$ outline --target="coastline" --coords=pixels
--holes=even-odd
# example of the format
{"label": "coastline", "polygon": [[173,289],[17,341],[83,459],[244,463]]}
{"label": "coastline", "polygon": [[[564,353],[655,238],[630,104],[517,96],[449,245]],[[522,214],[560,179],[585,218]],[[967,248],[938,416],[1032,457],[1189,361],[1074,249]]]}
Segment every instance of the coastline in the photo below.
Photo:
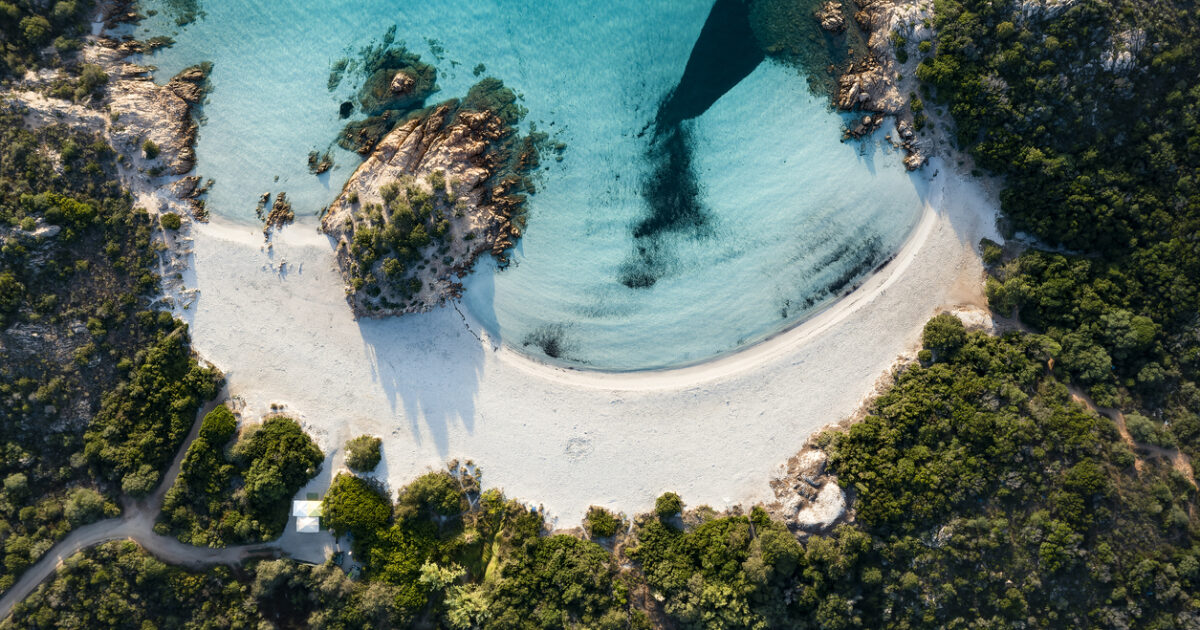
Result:
{"label": "coastline", "polygon": [[[385,320],[357,319],[348,307],[332,240],[307,220],[262,237],[261,226],[215,217],[211,223],[190,222],[169,248],[180,256],[169,267],[179,281],[167,279],[168,305],[191,326],[194,351],[226,373],[232,396],[245,402],[251,414],[281,406],[300,421],[328,455],[326,471],[340,460],[343,441],[364,432],[384,437],[384,461],[374,475],[396,488],[427,469],[440,469],[449,459],[472,460],[485,470],[485,485],[502,488],[511,496],[542,502],[557,527],[576,525],[590,504],[628,513],[643,512],[665,489],[680,493],[691,505],[707,504],[717,508],[776,499],[770,483],[816,431],[855,415],[896,363],[914,355],[925,321],[940,310],[983,304],[983,268],[975,247],[982,236],[996,238],[994,222],[999,201],[985,183],[935,157],[925,172],[933,174],[920,217],[901,247],[882,269],[871,272],[855,290],[762,340],[693,365],[635,372],[610,372],[552,365],[493,341],[457,307]],[[171,205],[173,194],[130,176],[135,194]],[[324,474],[308,490],[329,482]]]}
{"label": "coastline", "polygon": [[[736,374],[783,355],[790,349],[819,335],[886,291],[911,264],[937,220],[935,205],[926,201],[917,222],[900,248],[882,268],[872,272],[850,293],[830,300],[820,308],[759,340],[692,363],[660,368],[625,370],[610,370],[549,362],[535,355],[524,353],[506,344],[490,342],[502,359],[539,377],[589,387],[634,390],[656,389],[698,384]],[[486,331],[467,313],[460,311],[464,318],[477,326],[482,341],[489,342]]]}
{"label": "coastline", "polygon": [[183,284],[199,289],[194,306],[175,310],[190,324],[196,351],[227,374],[231,394],[247,402],[250,414],[280,404],[310,432],[335,464],[344,440],[366,432],[384,437],[384,461],[375,475],[396,488],[427,469],[439,469],[450,459],[472,460],[484,470],[485,485],[503,488],[510,496],[541,502],[562,528],[578,522],[592,503],[631,514],[651,508],[655,496],[668,489],[680,493],[691,505],[708,504],[718,508],[774,499],[769,481],[815,431],[853,415],[883,375],[918,346],[922,325],[938,311],[981,302],[983,268],[975,247],[981,236],[994,236],[995,199],[977,181],[935,159],[930,172],[939,171],[920,222],[893,261],[849,295],[796,326],[739,352],[690,367],[642,373],[601,373],[552,367],[496,345],[453,308],[385,320],[353,319],[329,238],[305,221],[286,227],[266,243],[257,227],[219,219],[191,226],[195,250]]}

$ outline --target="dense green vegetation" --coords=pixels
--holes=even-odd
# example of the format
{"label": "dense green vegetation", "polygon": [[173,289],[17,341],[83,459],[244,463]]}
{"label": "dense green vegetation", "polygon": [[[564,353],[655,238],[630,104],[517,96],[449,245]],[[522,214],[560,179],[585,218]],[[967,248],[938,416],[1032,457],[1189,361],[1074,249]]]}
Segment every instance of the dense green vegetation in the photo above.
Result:
{"label": "dense green vegetation", "polygon": [[[432,192],[426,192],[412,179],[390,183],[380,190],[385,205],[368,204],[356,214],[353,238],[349,251],[355,262],[353,284],[356,290],[363,289],[371,298],[380,295],[382,287],[387,287],[399,300],[407,300],[421,290],[423,285],[413,272],[430,262],[421,260],[426,248],[432,245],[438,255],[448,251],[446,240],[450,229],[449,217],[454,211],[454,203],[444,177],[429,177]],[[384,297],[382,301],[385,307],[401,306]]]}
{"label": "dense green vegetation", "polygon": [[94,3],[90,0],[60,0],[56,2],[33,0],[2,0],[0,4],[0,43],[3,47],[3,56],[0,60],[0,78],[22,74],[27,70],[58,64],[80,47],[79,37],[86,34],[87,17],[94,11]]}
{"label": "dense green vegetation", "polygon": [[[478,471],[464,466],[426,474],[400,490],[394,503],[377,483],[347,474],[338,475],[324,501],[324,524],[353,538],[353,555],[362,566],[361,578],[348,582],[339,569],[298,567],[284,561],[259,564],[243,587],[284,600],[261,604],[265,610],[290,611],[292,624],[320,623],[336,627],[424,624],[455,628],[630,628],[660,626],[687,628],[1178,627],[1200,622],[1200,553],[1196,487],[1162,460],[1138,456],[1125,445],[1112,421],[1073,402],[1054,358],[1062,349],[1048,336],[1013,332],[1000,338],[965,330],[958,319],[945,315],[930,320],[924,337],[931,361],[901,368],[894,386],[872,403],[867,417],[843,431],[824,433],[819,442],[830,454],[829,467],[855,496],[856,522],[800,539],[761,508],[721,515],[703,506],[676,517],[683,501],[671,492],[659,497],[655,512],[637,517],[629,535],[616,528],[613,551],[577,536],[545,534],[542,516],[494,490],[480,491]],[[621,521],[595,507],[586,518],[592,535],[606,534]]]}
{"label": "dense green vegetation", "polygon": [[[88,551],[18,610],[11,624],[23,627],[166,626],[277,627],[692,628],[1172,628],[1200,626],[1200,555],[1196,481],[1161,456],[1175,447],[1200,455],[1200,392],[1194,384],[1200,364],[1197,170],[1200,166],[1198,13],[1192,3],[1081,0],[1053,14],[1026,13],[1015,2],[937,0],[936,41],[917,47],[931,107],[947,107],[957,123],[957,140],[984,168],[1008,177],[1003,207],[1015,227],[1072,253],[1016,252],[985,242],[991,305],[1039,331],[994,337],[966,331],[956,318],[941,314],[926,325],[920,362],[897,370],[895,385],[873,402],[864,420],[820,437],[832,471],[853,498],[855,522],[799,538],[760,507],[720,515],[702,506],[684,513],[681,497],[668,492],[626,532],[620,519],[598,507],[588,511],[585,530],[612,548],[571,535],[547,535],[541,513],[480,486],[478,470],[458,465],[419,477],[392,497],[374,481],[339,474],[324,501],[324,525],[351,537],[361,572],[354,580],[332,565],[309,567],[282,560],[258,562],[237,575],[221,569],[198,575],[163,566],[125,544]],[[35,455],[66,480],[90,467],[138,490],[141,468],[159,460],[157,446],[136,457],[126,434],[88,432],[91,458],[43,453],[10,429],[12,413],[39,413],[20,392],[3,400],[11,463]],[[177,420],[137,389],[183,359],[168,347],[184,335],[168,320],[153,316],[153,348],[123,367],[124,393],[101,407],[144,419],[128,424],[135,436],[155,429],[168,437]],[[92,215],[69,197],[50,197],[44,207],[5,202],[7,225],[33,230],[44,220],[64,227],[58,243],[86,237],[97,223],[49,220]],[[7,328],[38,324],[39,277],[16,264],[0,271],[0,304]],[[232,435],[231,419],[218,414],[200,430],[208,446],[188,454],[193,481],[221,480],[240,455],[222,448]],[[28,476],[5,469],[4,497],[15,505],[63,480],[51,475]],[[74,486],[75,503],[61,513],[81,523],[112,508],[96,491]],[[1120,407],[1135,447],[1127,446],[1113,422],[1073,400],[1076,385],[1102,405]],[[215,497],[201,535],[238,500],[224,481],[215,492],[196,485],[194,498]],[[288,459],[279,449],[247,447],[240,456],[271,466]],[[56,511],[48,499],[7,525],[27,528]],[[26,561],[30,554],[4,529],[6,552]],[[287,492],[279,483],[263,483],[264,497]],[[99,326],[112,345],[115,327],[96,315]]]}
{"label": "dense green vegetation", "polygon": [[0,624],[4,628],[68,629],[119,628],[137,629],[152,628],[187,628],[204,629],[257,627],[258,613],[252,606],[243,604],[249,589],[235,580],[227,568],[218,568],[203,572],[191,572],[164,563],[145,553],[132,542],[111,542],[85,551],[66,560],[54,579],[17,606],[10,617]]}
{"label": "dense green vegetation", "polygon": [[234,444],[230,445],[238,423],[227,407],[220,405],[205,416],[198,436],[189,447],[175,485],[166,493],[159,529],[175,534],[183,542],[201,546],[213,546],[264,541],[278,537],[287,525],[291,497],[318,472],[324,455],[293,419],[274,415],[261,424],[248,427]]}
{"label": "dense green vegetation", "polygon": [[100,137],[55,125],[33,130],[24,127],[19,113],[0,107],[0,450],[0,476],[4,481],[0,504],[0,543],[4,546],[0,591],[71,528],[116,512],[116,493],[142,494],[151,488],[191,425],[201,401],[215,394],[218,373],[199,367],[189,353],[186,327],[167,314],[149,310],[151,294],[158,286],[151,269],[155,254],[150,239],[153,224],[146,212],[132,207],[130,198],[115,182],[114,153]]}
{"label": "dense green vegetation", "polygon": [[392,623],[402,625],[421,618],[451,628],[492,627],[498,628],[629,627],[630,619],[641,618],[629,605],[627,577],[621,575],[614,557],[601,546],[568,535],[544,537],[542,516],[492,490],[479,492],[478,471],[465,466],[453,466],[449,471],[424,474],[399,491],[394,505],[375,483],[346,473],[336,477],[323,503],[323,523],[335,531],[352,535],[354,555],[363,563],[363,574],[369,588],[383,584],[393,595],[395,607]]}
{"label": "dense green vegetation", "polygon": [[161,475],[192,426],[198,408],[202,402],[215,396],[220,384],[220,375],[214,369],[199,367],[191,356],[185,327],[163,313],[174,328],[136,356],[129,377],[105,395],[100,409],[85,434],[84,453],[99,469],[104,477],[119,482],[122,492],[136,497],[146,495],[157,486]]}
{"label": "dense green vegetation", "polygon": [[[1067,370],[1052,361],[1062,349],[1050,336],[1014,333],[999,337],[967,332],[956,318],[944,314],[928,322],[924,341],[931,361],[901,369],[892,388],[872,403],[868,417],[844,431],[827,432],[820,440],[841,483],[854,493],[857,522],[802,540],[760,508],[724,516],[702,507],[676,519],[682,501],[671,492],[658,499],[655,513],[636,518],[632,532],[613,551],[569,535],[545,536],[541,516],[491,490],[480,492],[478,472],[464,466],[424,475],[399,491],[395,503],[373,482],[347,474],[338,475],[324,501],[325,525],[353,537],[354,556],[363,564],[362,579],[345,584],[346,603],[326,602],[321,610],[297,593],[312,591],[318,570],[273,564],[272,571],[290,575],[292,596],[324,621],[370,618],[395,624],[424,623],[460,628],[638,627],[669,624],[682,628],[1023,627],[1175,627],[1200,621],[1200,554],[1195,485],[1161,460],[1139,457],[1122,442],[1112,421],[1075,403],[1061,380]],[[592,536],[606,535],[620,520],[595,507],[586,518]],[[387,606],[363,604],[371,593],[386,593]]]}
{"label": "dense green vegetation", "polygon": [[917,71],[936,103],[947,105],[957,127],[957,142],[974,156],[980,166],[1006,177],[1002,209],[1015,228],[1075,252],[1071,255],[1031,251],[1009,261],[998,261],[988,291],[994,307],[1043,331],[1063,348],[1059,358],[1071,380],[1087,389],[1100,405],[1142,409],[1147,417],[1167,425],[1190,454],[1200,456],[1200,401],[1195,384],[1200,371],[1200,252],[1194,241],[1200,230],[1200,14],[1193,3],[1138,0],[1083,0],[1054,12],[1024,14],[1018,3],[977,0],[942,0],[937,3],[935,54],[923,61]]}
{"label": "dense green vegetation", "polygon": [[381,461],[381,450],[382,441],[379,437],[363,435],[348,441],[345,446],[346,453],[345,460],[347,466],[352,470],[358,472],[372,472]]}
{"label": "dense green vegetation", "polygon": [[841,483],[855,492],[858,523],[800,542],[763,512],[709,520],[687,532],[655,519],[642,519],[631,556],[640,562],[648,585],[665,594],[664,611],[685,627],[1047,627],[1174,627],[1196,622],[1199,604],[1191,596],[1200,584],[1200,550],[1196,549],[1195,486],[1168,466],[1147,461],[1136,471],[1134,455],[1120,440],[1112,422],[1077,405],[1048,365],[1057,345],[1045,335],[1012,334],[999,338],[964,331],[957,319],[941,315],[926,326],[926,348],[936,351],[937,362],[904,368],[892,389],[873,402],[870,415],[844,432],[829,432],[821,438]]}

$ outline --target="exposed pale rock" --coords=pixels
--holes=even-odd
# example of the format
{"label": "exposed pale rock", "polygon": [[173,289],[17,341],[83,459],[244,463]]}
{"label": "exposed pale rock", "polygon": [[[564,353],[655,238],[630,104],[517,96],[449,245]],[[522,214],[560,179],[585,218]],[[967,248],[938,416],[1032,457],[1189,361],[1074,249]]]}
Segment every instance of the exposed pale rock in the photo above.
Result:
{"label": "exposed pale rock", "polygon": [[927,156],[919,148],[905,146],[908,151],[903,161],[907,170],[914,171],[924,166],[927,162]]}
{"label": "exposed pale rock", "polygon": [[855,15],[855,20],[867,34],[869,54],[867,59],[852,64],[839,78],[835,104],[844,111],[863,110],[881,115],[863,119],[846,130],[846,136],[858,138],[875,131],[881,125],[883,116],[894,116],[897,120],[897,127],[904,142],[900,145],[906,152],[904,163],[907,169],[915,170],[927,163],[927,157],[918,145],[911,128],[910,121],[912,117],[908,99],[901,91],[898,84],[902,71],[894,50],[893,35],[898,34],[911,43],[932,39],[933,34],[928,25],[932,22],[933,0],[855,0],[860,9]]}
{"label": "exposed pale rock", "polygon": [[389,88],[394,95],[399,96],[403,96],[408,94],[412,90],[416,83],[415,79],[411,76],[403,71],[398,71],[392,79]]}
{"label": "exposed pale rock", "polygon": [[811,533],[825,530],[839,522],[851,519],[847,515],[847,499],[834,477],[826,469],[828,454],[809,443],[804,449],[788,460],[787,464],[773,478],[770,483],[777,501],[767,506],[773,514],[787,523],[792,530],[801,533]]}
{"label": "exposed pale rock", "polygon": [[1101,66],[1107,71],[1124,75],[1136,67],[1136,58],[1146,43],[1146,32],[1141,29],[1125,30],[1113,37],[1108,50],[1101,57]]}
{"label": "exposed pale rock", "polygon": [[846,514],[846,496],[836,482],[831,481],[822,486],[815,499],[805,507],[797,511],[794,520],[800,527],[810,530],[818,530],[830,527]]}
{"label": "exposed pale rock", "polygon": [[[203,100],[208,69],[205,65],[185,69],[164,86],[157,86],[146,74],[145,68],[130,63],[120,63],[114,67],[118,75],[109,80],[119,84],[119,89],[110,88],[109,110],[117,117],[111,126],[110,138],[118,152],[128,157],[136,168],[147,170],[160,167],[162,174],[181,175],[192,170],[195,160],[194,145],[197,127],[192,115],[192,109]],[[159,149],[158,155],[152,158],[146,157],[143,146],[146,141],[153,142]]]}
{"label": "exposed pale rock", "polygon": [[816,11],[815,15],[822,28],[833,33],[841,33],[846,29],[845,17],[842,11],[841,4],[836,0],[829,0]]}
{"label": "exposed pale rock", "polygon": [[[272,229],[276,230],[294,222],[295,216],[291,205],[288,200],[285,192],[279,192],[276,197],[271,209],[265,218],[263,232],[267,235]],[[269,197],[266,195],[260,199],[260,203]]]}
{"label": "exposed pale rock", "polygon": [[1056,17],[1066,9],[1078,2],[1078,0],[1022,0],[1020,4],[1022,16],[1026,19],[1052,19]]}

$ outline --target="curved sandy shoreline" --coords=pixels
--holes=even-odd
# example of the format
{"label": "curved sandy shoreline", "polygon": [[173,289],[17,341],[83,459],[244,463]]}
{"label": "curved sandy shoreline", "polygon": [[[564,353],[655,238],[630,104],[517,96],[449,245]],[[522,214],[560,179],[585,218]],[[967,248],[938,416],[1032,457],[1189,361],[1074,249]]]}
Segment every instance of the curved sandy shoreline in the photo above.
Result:
{"label": "curved sandy shoreline", "polygon": [[[813,314],[762,340],[696,363],[683,366],[644,370],[614,371],[562,366],[546,362],[502,344],[495,344],[502,360],[541,378],[561,380],[574,386],[628,390],[651,390],[693,385],[739,373],[781,356],[840,322],[893,285],[912,263],[936,223],[939,200],[926,202],[918,221],[901,247],[884,267],[867,277],[865,281],[848,295],[834,300]],[[475,327],[483,338],[487,334],[480,325]],[[463,313],[464,318],[471,320],[470,314]]]}
{"label": "curved sandy shoreline", "polygon": [[662,371],[625,373],[587,372],[542,364],[490,341],[453,308],[388,320],[354,320],[347,306],[329,239],[304,223],[285,228],[267,249],[259,228],[217,222],[193,227],[194,255],[183,284],[200,290],[195,305],[179,313],[191,324],[196,351],[227,373],[231,392],[245,400],[251,415],[279,402],[296,414],[332,458],[315,487],[327,482],[344,440],[364,432],[384,436],[385,460],[378,473],[394,487],[453,458],[471,458],[483,468],[485,485],[503,487],[511,496],[543,504],[563,527],[579,522],[588,505],[597,504],[628,512],[647,510],[661,491],[675,490],[690,504],[726,505],[772,498],[767,480],[813,431],[852,413],[896,359],[914,349],[922,325],[938,309],[982,300],[982,267],[974,248],[981,236],[992,236],[996,201],[976,182],[936,162],[926,172],[935,174],[919,224],[892,262],[849,295],[795,327],[731,355],[693,366]]}

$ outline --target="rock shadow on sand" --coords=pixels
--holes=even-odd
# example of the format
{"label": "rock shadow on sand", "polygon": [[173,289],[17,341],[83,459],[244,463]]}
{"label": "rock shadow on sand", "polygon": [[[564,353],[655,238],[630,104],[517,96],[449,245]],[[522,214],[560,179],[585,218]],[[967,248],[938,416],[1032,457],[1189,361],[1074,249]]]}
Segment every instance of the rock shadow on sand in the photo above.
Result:
{"label": "rock shadow on sand", "polygon": [[417,445],[430,440],[441,458],[449,458],[451,451],[451,435],[458,426],[470,434],[475,430],[476,403],[483,366],[485,348],[478,338],[470,331],[453,307],[447,306],[431,312],[384,319],[362,319],[359,323],[366,355],[371,364],[372,376],[384,392],[395,416],[403,415]]}

